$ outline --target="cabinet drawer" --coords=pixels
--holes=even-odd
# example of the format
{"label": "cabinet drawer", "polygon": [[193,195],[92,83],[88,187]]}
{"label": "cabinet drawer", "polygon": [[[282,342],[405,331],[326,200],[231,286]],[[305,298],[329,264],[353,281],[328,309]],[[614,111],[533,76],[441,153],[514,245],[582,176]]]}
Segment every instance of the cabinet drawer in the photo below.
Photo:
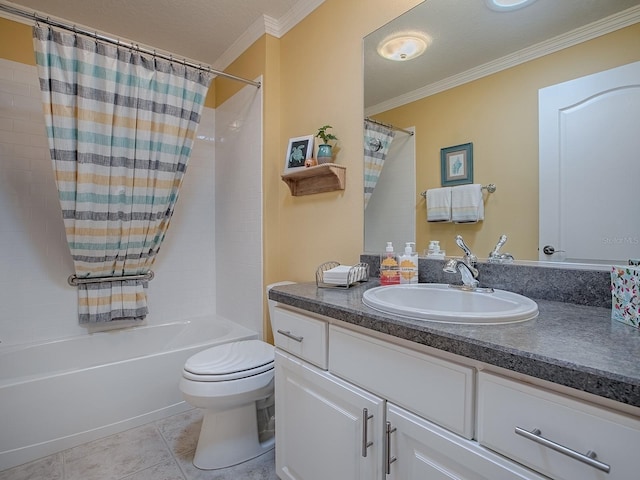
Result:
{"label": "cabinet drawer", "polygon": [[[494,375],[482,372],[479,374],[478,397],[478,441],[483,445],[490,448],[557,480],[600,480],[606,478],[612,480],[628,480],[638,475],[634,452],[640,444],[640,419],[622,414],[559,394]],[[588,451],[592,452],[602,468],[610,467],[609,475],[584,461]],[[535,431],[535,436],[526,434]],[[566,449],[561,454],[557,449]]]}
{"label": "cabinet drawer", "polygon": [[473,438],[473,369],[400,346],[369,337],[332,325],[329,327],[330,371],[427,419],[467,438]]}
{"label": "cabinet drawer", "polygon": [[295,312],[281,307],[274,306],[271,321],[273,329],[275,346],[309,362],[323,369],[327,370],[327,323]]}

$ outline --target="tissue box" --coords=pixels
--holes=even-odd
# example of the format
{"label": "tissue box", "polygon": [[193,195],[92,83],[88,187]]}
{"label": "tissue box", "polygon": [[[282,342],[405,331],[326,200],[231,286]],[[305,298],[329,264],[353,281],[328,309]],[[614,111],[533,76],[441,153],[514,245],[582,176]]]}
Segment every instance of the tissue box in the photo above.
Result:
{"label": "tissue box", "polygon": [[632,266],[613,266],[611,272],[612,312],[612,319],[616,320],[640,329],[640,267]]}

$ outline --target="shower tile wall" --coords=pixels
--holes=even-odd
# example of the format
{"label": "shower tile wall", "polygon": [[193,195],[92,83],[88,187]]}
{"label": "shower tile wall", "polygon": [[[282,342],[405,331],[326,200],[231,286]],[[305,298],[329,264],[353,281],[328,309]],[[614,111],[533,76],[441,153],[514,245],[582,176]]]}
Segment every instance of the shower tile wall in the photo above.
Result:
{"label": "shower tile wall", "polygon": [[216,260],[217,312],[224,317],[231,319],[250,329],[262,332],[263,290],[262,281],[262,90],[248,85],[216,109],[216,155],[215,170]]}
{"label": "shower tile wall", "polygon": [[[261,325],[261,206],[260,135],[261,103],[248,102],[239,94],[240,103],[230,103],[224,118],[232,118],[233,108],[252,107],[234,116],[252,126],[242,135],[226,135],[228,146],[221,157],[225,164],[220,183],[216,184],[214,176],[216,110],[206,108],[170,230],[154,267],[157,276],[149,285],[149,325],[216,312],[216,274],[216,257],[225,256],[225,270],[218,273],[218,283],[225,280],[224,294],[230,294],[221,313],[234,319],[233,310],[238,288],[245,284],[255,290],[258,297],[242,307],[240,322],[255,328]],[[66,243],[45,134],[35,67],[0,59],[0,339],[1,345],[36,341],[87,333],[77,322],[76,291],[65,283],[73,269]],[[225,208],[218,210],[215,206],[217,188],[231,178],[234,190],[224,193]],[[246,260],[231,261],[231,257],[240,255]],[[216,215],[220,210],[222,217],[216,222]]]}

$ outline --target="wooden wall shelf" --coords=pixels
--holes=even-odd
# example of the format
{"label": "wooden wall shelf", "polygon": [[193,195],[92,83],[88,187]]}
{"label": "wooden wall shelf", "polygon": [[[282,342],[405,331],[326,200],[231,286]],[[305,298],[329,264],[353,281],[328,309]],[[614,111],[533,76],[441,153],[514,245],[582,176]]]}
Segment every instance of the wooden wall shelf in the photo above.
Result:
{"label": "wooden wall shelf", "polygon": [[346,167],[331,163],[327,163],[298,170],[281,176],[282,180],[288,185],[293,196],[299,196],[345,189],[345,185]]}

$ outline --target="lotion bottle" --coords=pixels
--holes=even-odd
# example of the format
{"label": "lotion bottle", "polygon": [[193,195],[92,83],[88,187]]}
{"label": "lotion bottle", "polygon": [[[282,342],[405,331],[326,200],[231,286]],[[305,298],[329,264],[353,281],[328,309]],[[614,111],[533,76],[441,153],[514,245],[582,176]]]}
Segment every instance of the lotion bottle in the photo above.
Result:
{"label": "lotion bottle", "polygon": [[392,285],[400,283],[400,276],[398,259],[393,248],[392,242],[387,242],[385,253],[381,255],[380,266],[380,285]]}
{"label": "lotion bottle", "polygon": [[427,255],[427,257],[435,259],[445,259],[445,251],[441,250],[440,249],[439,241],[435,240],[431,240],[429,244]]}
{"label": "lotion bottle", "polygon": [[400,256],[399,268],[400,270],[400,283],[405,284],[414,284],[418,283],[418,255],[413,249],[414,242],[407,242],[405,248],[404,254]]}

